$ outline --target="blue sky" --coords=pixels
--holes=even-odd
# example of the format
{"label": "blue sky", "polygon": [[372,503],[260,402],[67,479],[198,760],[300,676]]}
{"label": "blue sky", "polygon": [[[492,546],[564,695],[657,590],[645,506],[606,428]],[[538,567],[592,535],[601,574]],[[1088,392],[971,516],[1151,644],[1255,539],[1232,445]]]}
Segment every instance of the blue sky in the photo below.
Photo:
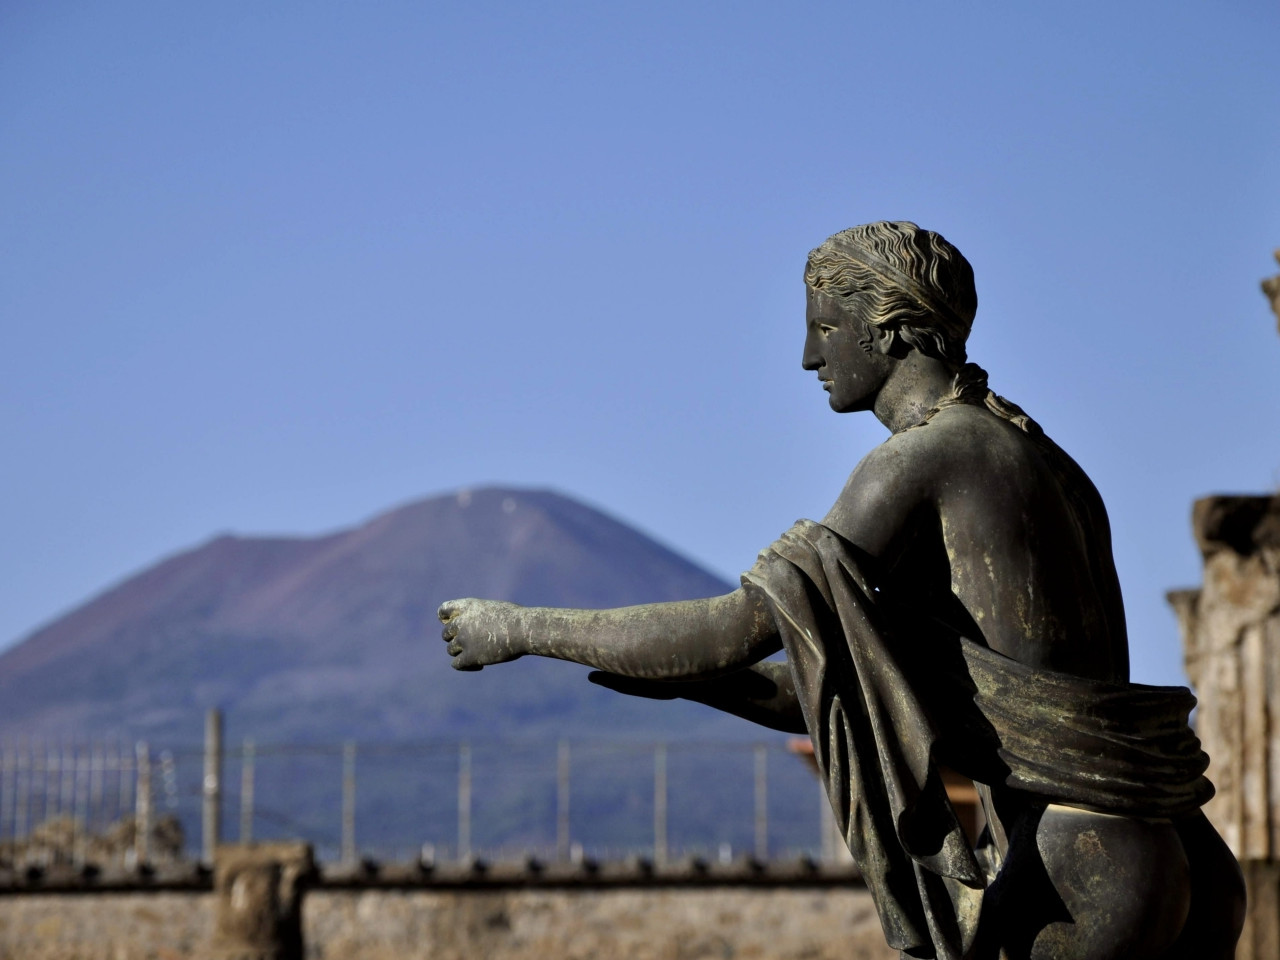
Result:
{"label": "blue sky", "polygon": [[947,235],[974,263],[981,303],[969,354],[1092,474],[1110,507],[1138,680],[1182,682],[1180,644],[1162,592],[1200,579],[1188,522],[1191,499],[1215,491],[1271,492],[1280,480],[1280,338],[1258,287],[1280,242],[1280,9],[1273,3],[983,4],[727,3],[7,3],[0,10],[0,442],[7,468],[0,472],[0,646],[152,561],[220,533],[317,533],[420,496],[483,483],[552,487],[603,507],[729,577],[800,516],[821,517],[858,459],[885,434],[870,416],[834,416],[813,374],[801,371],[804,254],[833,231],[877,218],[911,219]]}

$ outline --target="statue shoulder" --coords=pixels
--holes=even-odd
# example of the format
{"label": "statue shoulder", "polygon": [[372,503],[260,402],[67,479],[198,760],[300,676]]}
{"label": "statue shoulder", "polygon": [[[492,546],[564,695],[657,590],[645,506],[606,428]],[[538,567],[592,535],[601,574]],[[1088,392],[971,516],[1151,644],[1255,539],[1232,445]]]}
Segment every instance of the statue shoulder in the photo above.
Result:
{"label": "statue shoulder", "polygon": [[940,410],[927,424],[895,434],[890,443],[899,450],[898,458],[911,464],[920,484],[927,488],[941,511],[957,506],[969,511],[978,507],[992,515],[1029,510],[1032,503],[1043,505],[1056,498],[1064,503],[1086,504],[1093,522],[1106,516],[1099,494],[1083,470],[1054,442],[1038,430],[1031,432],[981,406],[957,405]]}
{"label": "statue shoulder", "polygon": [[1019,490],[1033,488],[1037,474],[1035,441],[1017,427],[980,407],[958,405],[941,410],[926,423],[900,432],[870,451],[852,472],[826,522],[851,541],[876,555],[895,540],[921,508],[945,512],[960,507],[972,513],[973,506],[996,507],[1010,499],[1022,499]]}
{"label": "statue shoulder", "polygon": [[824,522],[872,558],[892,565],[914,542],[919,522],[947,524],[950,517],[952,529],[975,524],[988,530],[1007,529],[1027,512],[1020,506],[1033,504],[1044,475],[1036,441],[1017,426],[980,406],[956,405],[942,409],[922,425],[898,432],[874,449],[857,465]]}
{"label": "statue shoulder", "polygon": [[996,415],[984,407],[972,404],[957,404],[940,410],[926,423],[894,435],[884,446],[893,446],[919,470],[941,479],[971,472],[984,473],[994,459],[1006,468],[1011,461],[1034,460],[1042,456],[1036,439],[1013,423]]}
{"label": "statue shoulder", "polygon": [[[907,475],[917,478],[917,482],[933,485],[975,468],[992,450],[1021,443],[1022,433],[983,408],[966,404],[958,404],[939,411],[926,422],[893,435],[864,458],[858,469],[876,473],[889,473],[900,479]],[[1019,434],[1016,438],[1009,435],[1010,429]]]}
{"label": "statue shoulder", "polygon": [[927,500],[941,506],[948,502],[989,499],[997,491],[1004,500],[1026,485],[1033,487],[1042,476],[1045,454],[1042,443],[1009,421],[978,405],[958,404],[939,411],[926,423],[897,433],[867,455],[850,479],[908,492],[916,502]]}
{"label": "statue shoulder", "polygon": [[[933,443],[921,430],[896,434],[872,450],[857,464],[824,522],[873,557],[885,556],[918,509],[936,501],[940,478],[944,472]],[[918,432],[922,436],[907,436]]]}

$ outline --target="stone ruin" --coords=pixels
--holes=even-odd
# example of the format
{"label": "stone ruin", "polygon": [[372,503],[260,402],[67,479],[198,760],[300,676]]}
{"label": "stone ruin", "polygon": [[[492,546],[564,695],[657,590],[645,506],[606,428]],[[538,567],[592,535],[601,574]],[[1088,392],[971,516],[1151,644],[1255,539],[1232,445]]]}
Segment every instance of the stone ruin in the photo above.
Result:
{"label": "stone ruin", "polygon": [[[1195,502],[1192,527],[1205,564],[1201,588],[1171,591],[1168,597],[1180,620],[1186,669],[1199,699],[1195,728],[1212,760],[1209,774],[1218,791],[1204,811],[1241,863],[1249,898],[1244,931],[1237,951],[1238,960],[1273,960],[1280,955],[1280,495],[1210,496]],[[1263,291],[1280,321],[1280,275],[1262,281]]]}
{"label": "stone ruin", "polygon": [[208,960],[303,960],[302,897],[305,886],[317,873],[312,847],[296,841],[279,843],[219,846],[215,858],[215,930]]}

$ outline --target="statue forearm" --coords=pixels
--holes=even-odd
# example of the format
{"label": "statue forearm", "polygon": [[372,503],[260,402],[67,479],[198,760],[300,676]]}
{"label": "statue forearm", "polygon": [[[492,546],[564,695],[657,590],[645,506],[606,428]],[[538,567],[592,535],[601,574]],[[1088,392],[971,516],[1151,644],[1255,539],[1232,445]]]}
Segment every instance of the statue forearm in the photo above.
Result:
{"label": "statue forearm", "polygon": [[474,669],[530,654],[582,663],[615,674],[646,679],[694,679],[719,675],[760,659],[780,648],[774,622],[764,602],[752,593],[740,590],[720,597],[601,610],[525,607],[487,601],[467,600],[448,603],[441,608],[441,618],[445,623],[444,637],[459,669]]}
{"label": "statue forearm", "polygon": [[757,617],[751,599],[742,591],[714,598],[635,606],[608,610],[573,610],[532,607],[528,623],[528,653],[583,663],[612,673],[641,678],[699,678],[717,675],[772,653],[766,646],[774,634],[771,617]]}

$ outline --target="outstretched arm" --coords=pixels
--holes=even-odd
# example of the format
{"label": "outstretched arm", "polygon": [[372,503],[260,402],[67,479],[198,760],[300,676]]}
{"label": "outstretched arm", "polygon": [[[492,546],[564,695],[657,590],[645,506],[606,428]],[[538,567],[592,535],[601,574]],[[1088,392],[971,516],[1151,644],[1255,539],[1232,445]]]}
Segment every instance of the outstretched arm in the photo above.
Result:
{"label": "outstretched arm", "polygon": [[438,612],[445,626],[442,634],[456,669],[474,670],[529,654],[577,662],[623,676],[655,680],[696,679],[717,676],[765,658],[782,647],[772,617],[762,597],[741,589],[729,594],[706,599],[642,605],[605,610],[584,610],[521,606],[503,602],[469,599],[446,602]]}

